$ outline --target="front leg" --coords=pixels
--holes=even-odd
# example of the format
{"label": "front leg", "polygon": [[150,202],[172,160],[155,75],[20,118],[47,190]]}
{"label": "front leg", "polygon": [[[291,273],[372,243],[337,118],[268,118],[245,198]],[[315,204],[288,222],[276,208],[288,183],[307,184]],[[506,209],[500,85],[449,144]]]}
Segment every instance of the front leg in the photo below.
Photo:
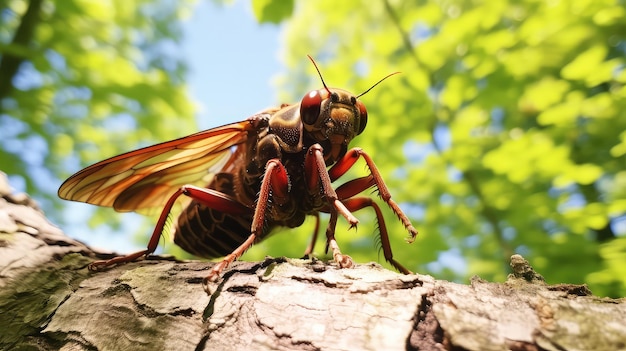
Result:
{"label": "front leg", "polygon": [[[411,223],[409,219],[400,208],[395,201],[391,200],[391,195],[380,173],[371,157],[360,148],[351,149],[327,171],[331,181],[336,180],[348,171],[361,156],[364,159],[370,171],[371,177],[361,178],[345,184],[340,187],[344,193],[342,198],[348,198],[364,190],[370,186],[375,186],[381,199],[388,205],[404,225],[410,236],[408,239],[409,242],[413,242],[418,233]],[[364,187],[364,182],[366,182],[370,185]]]}
{"label": "front leg", "polygon": [[347,220],[351,227],[356,227],[358,223],[358,219],[351,213],[339,199],[331,183],[332,181],[326,168],[323,152],[323,148],[318,144],[314,144],[309,149],[305,159],[305,173],[307,176],[307,185],[310,190],[315,192],[317,192],[321,184],[322,191],[332,210],[328,212],[337,211]]}
{"label": "front leg", "polygon": [[[318,143],[310,147],[305,159],[305,173],[307,176],[307,185],[310,192],[319,192],[320,187],[328,203],[328,207],[323,211],[330,213],[330,220],[326,232],[327,242],[325,251],[328,252],[329,247],[332,251],[334,260],[339,264],[340,268],[349,268],[353,266],[352,260],[349,256],[342,254],[337,243],[334,235],[337,221],[338,213],[342,215],[348,222],[353,229],[358,223],[358,219],[350,212],[339,198],[332,186],[330,177],[326,168],[323,153],[323,149]],[[313,242],[307,252],[312,251]]]}
{"label": "front leg", "polygon": [[272,195],[272,200],[278,203],[283,203],[288,196],[289,186],[287,171],[279,159],[271,159],[266,164],[265,171],[256,203],[250,235],[243,243],[212,268],[208,275],[204,278],[203,283],[205,289],[208,293],[208,283],[217,281],[222,271],[249,249],[254,243],[257,238],[261,237],[266,217],[267,206],[271,193]]}

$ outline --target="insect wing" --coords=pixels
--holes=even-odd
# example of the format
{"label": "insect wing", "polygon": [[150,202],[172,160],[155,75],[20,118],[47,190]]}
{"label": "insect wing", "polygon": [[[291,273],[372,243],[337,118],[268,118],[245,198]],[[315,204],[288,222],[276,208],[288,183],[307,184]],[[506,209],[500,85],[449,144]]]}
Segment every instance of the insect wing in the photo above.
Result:
{"label": "insect wing", "polygon": [[193,134],[185,137],[136,150],[113,157],[90,166],[73,175],[62,184],[58,192],[59,198],[110,207],[120,212],[135,211],[145,214],[158,212],[169,196],[185,183],[200,186],[206,186],[214,173],[219,171],[232,160],[241,149],[236,147],[247,140],[248,133],[254,129],[248,121],[242,121]]}

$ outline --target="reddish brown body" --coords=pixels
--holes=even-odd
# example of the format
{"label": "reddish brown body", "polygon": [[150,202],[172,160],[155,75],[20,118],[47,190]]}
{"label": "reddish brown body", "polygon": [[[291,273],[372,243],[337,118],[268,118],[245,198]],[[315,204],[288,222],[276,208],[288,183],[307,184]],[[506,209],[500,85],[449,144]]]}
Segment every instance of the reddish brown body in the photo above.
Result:
{"label": "reddish brown body", "polygon": [[[91,268],[95,269],[129,261],[154,252],[170,211],[180,195],[186,195],[186,206],[175,227],[175,242],[189,253],[206,258],[226,257],[213,268],[206,280],[216,280],[221,272],[255,242],[261,240],[276,226],[296,227],[301,225],[307,215],[318,216],[320,212],[331,213],[327,233],[327,247],[332,249],[334,258],[342,268],[352,266],[351,258],[340,253],[334,234],[338,215],[342,215],[353,227],[359,222],[351,213],[368,206],[374,208],[378,221],[383,252],[386,260],[403,273],[411,273],[393,259],[386,228],[380,208],[371,198],[355,196],[371,187],[375,187],[383,201],[387,203],[402,222],[413,239],[418,233],[392,198],[372,159],[359,148],[348,149],[349,142],[365,128],[367,117],[365,106],[353,95],[345,90],[329,88],[325,87],[308,93],[300,103],[267,110],[242,121],[194,134],[186,137],[126,153],[95,164],[73,175],[58,189],[61,198],[112,207],[119,211],[151,212],[161,207],[162,211],[147,249],[130,255],[92,263]],[[330,184],[349,169],[360,158],[364,158],[371,175],[349,181],[336,189]],[[310,255],[315,238],[305,253]]]}

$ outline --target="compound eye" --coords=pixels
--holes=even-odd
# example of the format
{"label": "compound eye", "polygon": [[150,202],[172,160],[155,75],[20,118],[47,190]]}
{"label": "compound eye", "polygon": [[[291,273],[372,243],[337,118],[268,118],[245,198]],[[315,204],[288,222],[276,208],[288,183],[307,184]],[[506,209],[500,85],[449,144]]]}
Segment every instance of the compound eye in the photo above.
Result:
{"label": "compound eye", "polygon": [[364,104],[360,101],[356,101],[356,106],[359,112],[359,128],[357,134],[361,134],[364,130],[366,126],[368,117],[366,108]]}
{"label": "compound eye", "polygon": [[303,97],[300,108],[300,115],[304,124],[310,125],[314,125],[318,118],[320,113],[322,98],[318,90],[313,90]]}

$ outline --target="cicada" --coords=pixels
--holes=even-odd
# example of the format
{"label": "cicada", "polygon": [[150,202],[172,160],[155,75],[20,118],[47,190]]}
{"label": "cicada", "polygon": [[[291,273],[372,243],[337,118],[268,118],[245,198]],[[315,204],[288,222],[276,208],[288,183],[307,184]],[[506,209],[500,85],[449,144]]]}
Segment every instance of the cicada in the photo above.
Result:
{"label": "cicada", "polygon": [[[335,238],[335,229],[339,215],[344,217],[352,228],[359,222],[352,212],[368,207],[375,211],[384,258],[401,273],[412,273],[393,258],[387,230],[381,209],[370,197],[358,196],[362,192],[373,187],[402,223],[408,232],[410,242],[416,237],[417,231],[394,200],[372,158],[360,148],[347,149],[351,141],[365,129],[368,117],[366,106],[358,99],[390,75],[380,80],[360,95],[354,95],[347,91],[328,87],[313,59],[309,57],[318,72],[323,88],[309,92],[299,102],[265,110],[242,121],[203,131],[185,137],[132,151],[101,161],[74,174],[61,185],[57,195],[64,199],[111,207],[120,212],[133,211],[144,213],[161,211],[147,248],[131,254],[91,263],[90,269],[95,270],[139,259],[154,253],[174,205],[180,197],[185,206],[174,226],[174,242],[188,253],[208,259],[223,257],[221,261],[213,266],[204,282],[218,281],[221,272],[256,242],[264,239],[275,227],[299,227],[308,215],[315,216],[319,225],[319,213],[329,213],[329,222],[326,232],[326,253],[330,247],[334,259],[342,269],[354,264],[350,256],[342,254]],[[367,176],[351,180],[334,189],[331,183],[346,173],[360,157],[364,160],[369,171]],[[312,254],[317,231],[304,254]]]}

